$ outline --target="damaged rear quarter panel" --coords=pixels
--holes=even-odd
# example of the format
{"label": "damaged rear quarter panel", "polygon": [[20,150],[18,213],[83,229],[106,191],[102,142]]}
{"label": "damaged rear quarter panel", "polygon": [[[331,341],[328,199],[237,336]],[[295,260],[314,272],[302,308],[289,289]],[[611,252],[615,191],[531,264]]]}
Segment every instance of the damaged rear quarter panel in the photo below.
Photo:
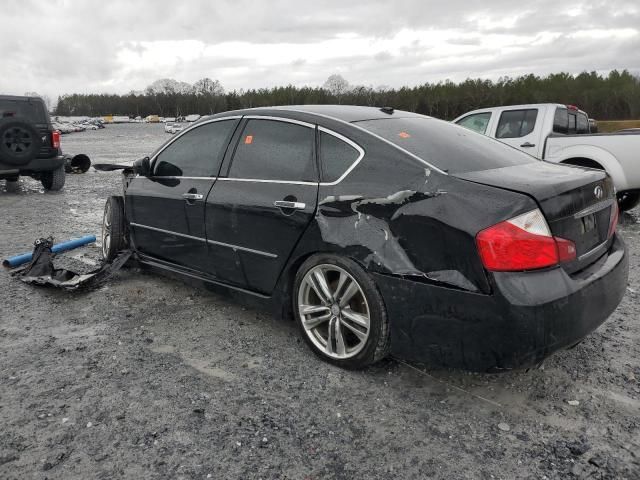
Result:
{"label": "damaged rear quarter panel", "polygon": [[373,138],[365,138],[358,139],[366,152],[363,161],[338,185],[320,185],[317,214],[294,254],[294,259],[314,251],[336,252],[351,257],[372,273],[380,273],[480,293],[490,293],[490,287],[475,246],[475,236],[478,231],[505,219],[535,208],[535,202],[526,196],[457,179],[432,169],[394,148]]}

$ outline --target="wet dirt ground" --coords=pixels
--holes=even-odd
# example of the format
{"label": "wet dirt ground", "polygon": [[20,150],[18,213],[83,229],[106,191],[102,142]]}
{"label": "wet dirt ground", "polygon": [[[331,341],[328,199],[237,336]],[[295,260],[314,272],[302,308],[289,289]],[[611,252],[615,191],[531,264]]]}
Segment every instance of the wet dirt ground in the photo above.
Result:
{"label": "wet dirt ground", "polygon": [[[559,478],[640,479],[640,210],[622,215],[619,232],[628,245],[631,266],[628,289],[620,306],[605,324],[574,349],[554,355],[541,369],[495,375],[473,374],[412,365],[390,359],[364,371],[344,371],[319,361],[301,340],[296,325],[222,296],[138,269],[121,270],[107,285],[85,294],[30,287],[0,271],[0,479],[134,478],[255,479]],[[0,257],[29,250],[35,238],[52,235],[61,240],[88,233],[98,234],[105,197],[120,192],[120,174],[91,171],[85,175],[69,175],[64,192],[44,194],[38,182],[25,178],[16,186],[0,182]],[[63,147],[67,153],[86,153],[95,161],[129,161],[148,153],[167,138],[160,125],[114,125],[102,130],[64,136]],[[98,248],[93,246],[67,253],[66,257],[85,262],[98,259]]]}

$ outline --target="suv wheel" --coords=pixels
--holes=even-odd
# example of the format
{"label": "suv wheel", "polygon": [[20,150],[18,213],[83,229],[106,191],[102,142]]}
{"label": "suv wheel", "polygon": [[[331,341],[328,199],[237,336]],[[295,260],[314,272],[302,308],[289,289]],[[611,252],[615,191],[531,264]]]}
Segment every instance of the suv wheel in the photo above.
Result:
{"label": "suv wheel", "polygon": [[111,196],[106,201],[103,217],[101,241],[102,241],[102,256],[106,261],[110,261],[114,259],[120,251],[124,250],[127,246],[127,241],[125,219],[123,198],[119,196]]}
{"label": "suv wheel", "polygon": [[40,178],[42,184],[46,190],[51,191],[58,191],[62,189],[65,183],[66,175],[64,165],[63,165],[54,170],[46,172],[42,172]]}
{"label": "suv wheel", "polygon": [[306,341],[314,352],[323,359],[344,368],[362,368],[384,358],[389,351],[389,330],[386,309],[379,291],[370,276],[354,261],[339,256],[327,254],[319,254],[308,259],[300,268],[294,281],[293,302],[294,313]]}
{"label": "suv wheel", "polygon": [[34,127],[26,122],[14,119],[10,117],[0,120],[0,162],[10,165],[18,166],[27,164],[36,157],[40,149],[42,142],[38,133]]}

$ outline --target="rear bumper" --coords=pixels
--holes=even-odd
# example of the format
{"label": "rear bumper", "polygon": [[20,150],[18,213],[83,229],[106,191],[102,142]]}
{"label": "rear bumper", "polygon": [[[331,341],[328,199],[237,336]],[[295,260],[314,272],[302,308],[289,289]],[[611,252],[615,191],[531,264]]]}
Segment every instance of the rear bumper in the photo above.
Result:
{"label": "rear bumper", "polygon": [[0,162],[0,176],[29,175],[32,173],[54,170],[65,164],[65,158],[61,155],[57,155],[49,158],[36,158],[24,165],[19,166],[7,165]]}
{"label": "rear bumper", "polygon": [[619,304],[625,292],[628,278],[628,257],[623,243],[617,236],[608,254],[580,273],[570,276],[562,268],[533,272],[501,272],[492,275],[493,294],[485,295],[407,280],[401,278],[376,274],[375,278],[384,298],[390,320],[392,355],[405,359],[476,371],[484,371],[521,368],[534,365],[558,350],[573,346],[603,323]]}

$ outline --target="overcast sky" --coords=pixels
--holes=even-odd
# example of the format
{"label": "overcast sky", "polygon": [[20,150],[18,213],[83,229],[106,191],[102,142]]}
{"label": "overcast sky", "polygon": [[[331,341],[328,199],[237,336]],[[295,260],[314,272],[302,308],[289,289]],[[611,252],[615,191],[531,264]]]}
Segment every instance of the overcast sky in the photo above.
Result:
{"label": "overcast sky", "polygon": [[47,0],[3,0],[0,16],[0,93],[22,94],[31,90],[54,97],[63,93],[117,92],[140,90],[157,79],[167,77],[192,83],[203,77],[218,79],[227,90],[278,85],[322,85],[330,74],[339,73],[352,84],[399,86],[451,79],[456,81],[471,77],[494,78],[532,73],[628,70],[640,73],[640,0],[574,1],[453,0],[435,2],[416,0],[373,1],[235,0],[231,1]]}

